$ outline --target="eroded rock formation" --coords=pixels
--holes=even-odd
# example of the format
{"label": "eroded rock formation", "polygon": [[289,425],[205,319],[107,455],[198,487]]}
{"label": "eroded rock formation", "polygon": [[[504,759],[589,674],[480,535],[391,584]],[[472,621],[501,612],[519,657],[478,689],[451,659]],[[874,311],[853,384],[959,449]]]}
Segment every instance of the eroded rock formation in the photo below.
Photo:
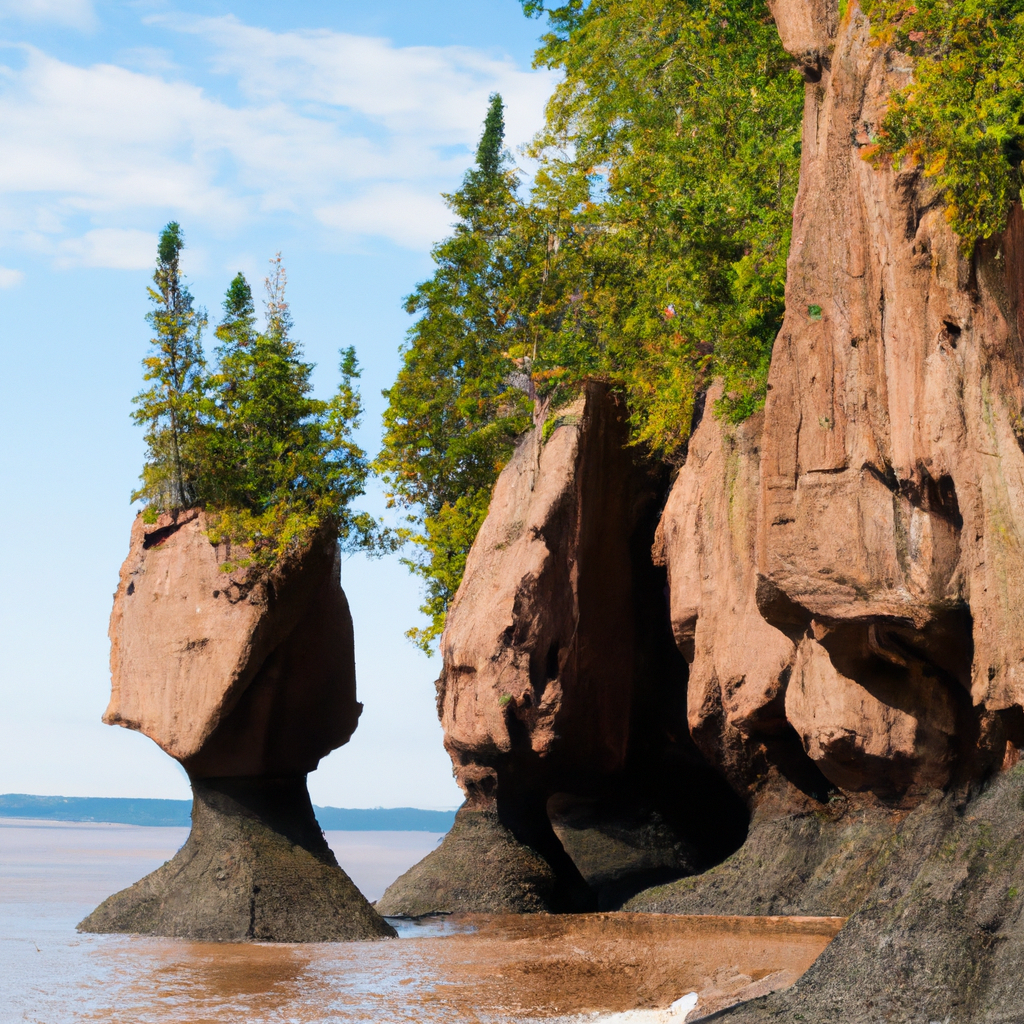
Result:
{"label": "eroded rock formation", "polygon": [[[1015,207],[1007,231],[965,258],[943,215],[942,199],[914,167],[896,171],[860,158],[893,90],[907,83],[911,61],[876,40],[855,1],[843,14],[825,0],[775,0],[774,9],[783,42],[805,70],[807,85],[801,178],[787,283],[787,316],[774,351],[764,421],[733,429],[703,423],[691,450],[727,453],[700,466],[689,460],[666,510],[665,534],[674,628],[691,661],[689,720],[703,752],[746,794],[755,814],[744,848],[706,874],[642,893],[630,909],[853,914],[844,931],[796,987],[735,1012],[736,1021],[1018,1020],[1014,986],[1024,935],[1017,895],[1024,872],[1019,752],[1022,741],[1024,470],[1020,428],[1024,358],[1024,215]],[[740,639],[756,634],[761,641],[735,658],[712,640],[724,620]],[[785,736],[785,752],[791,770],[764,735]],[[745,558],[729,559],[742,542]]]}
{"label": "eroded rock formation", "polygon": [[[647,881],[690,873],[726,853],[741,840],[746,818],[725,786],[703,765],[687,734],[685,722],[685,666],[672,645],[663,599],[664,575],[651,560],[650,546],[667,483],[666,469],[646,462],[629,445],[625,409],[604,385],[594,383],[576,404],[560,412],[547,442],[536,431],[525,438],[497,483],[489,512],[474,546],[442,640],[443,668],[438,684],[438,706],[457,780],[467,795],[454,829],[439,849],[392,886],[377,905],[388,914],[451,910],[584,909],[617,902]],[[519,858],[534,864],[537,857],[548,867],[524,893]],[[699,784],[680,788],[675,782],[688,770]],[[456,876],[448,863],[464,865]]]}
{"label": "eroded rock formation", "polygon": [[[674,869],[687,877],[636,894],[627,909],[670,912],[853,915],[846,929],[795,989],[736,1012],[737,1021],[1018,1020],[1013,984],[1024,945],[1024,827],[1019,760],[1024,730],[1024,212],[1016,206],[1006,232],[966,256],[945,220],[942,198],[917,168],[895,169],[861,159],[894,90],[907,84],[913,62],[874,37],[855,0],[842,8],[831,0],[774,0],[779,33],[807,80],[800,184],[788,274],[786,319],[774,349],[765,412],[735,427],[704,413],[665,504],[653,548],[667,575],[669,629],[688,671],[661,654],[637,672],[636,651],[657,649],[666,623],[653,595],[664,583],[636,551],[635,509],[657,506],[656,474],[615,442],[593,444],[587,424],[598,399],[591,391],[575,434],[560,427],[538,457],[534,438],[502,477],[445,637],[439,704],[449,750],[471,807],[497,814],[514,793],[542,794],[564,851],[592,882],[629,864],[647,827],[652,860],[678,842]],[[665,792],[641,806],[655,779],[690,794],[706,785],[685,738],[667,743],[659,725],[676,737],[683,705],[692,743],[751,813],[749,835],[739,850],[704,871],[710,849],[698,823],[728,830],[729,816],[714,818],[707,804],[661,818]],[[678,752],[674,771],[630,764],[651,750]],[[641,807],[647,824],[613,825]],[[592,821],[601,842],[579,842]]]}
{"label": "eroded rock formation", "polygon": [[394,935],[339,867],[315,820],[304,779],[322,757],[349,739],[358,721],[351,617],[340,583],[336,541],[324,531],[265,575],[221,571],[230,553],[208,540],[205,514],[193,509],[145,525],[140,515],[133,526],[130,552],[122,568],[110,624],[112,697],[103,721],[142,731],[185,767],[193,784],[193,827],[187,843],[171,861],[130,888],[109,898],[79,926],[84,931],[124,931],[230,941],[329,941]]}

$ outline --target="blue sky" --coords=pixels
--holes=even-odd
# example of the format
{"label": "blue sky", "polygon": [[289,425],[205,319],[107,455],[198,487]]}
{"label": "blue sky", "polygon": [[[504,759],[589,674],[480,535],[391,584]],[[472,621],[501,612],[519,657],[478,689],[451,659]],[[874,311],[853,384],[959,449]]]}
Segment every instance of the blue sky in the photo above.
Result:
{"label": "blue sky", "polygon": [[[98,724],[109,693],[107,617],[133,514],[128,498],[141,466],[142,440],[128,417],[147,345],[146,294],[159,229],[171,218],[181,221],[188,241],[183,263],[197,300],[216,317],[225,286],[238,269],[258,283],[275,251],[285,256],[293,317],[322,394],[334,387],[338,347],[353,344],[364,368],[362,387],[367,410],[360,441],[373,453],[380,439],[381,389],[391,383],[408,320],[400,301],[430,271],[429,246],[445,234],[450,219],[439,194],[454,189],[471,159],[491,91],[501,91],[507,103],[507,142],[514,148],[537,131],[554,78],[529,66],[541,23],[523,18],[518,0],[378,0],[374,3],[154,2],[141,0],[0,0],[0,536],[3,540],[0,598],[0,792],[109,796],[186,796],[182,771],[145,737]],[[440,664],[414,651],[402,634],[418,620],[419,588],[397,561],[351,558],[342,573],[355,618],[362,723],[350,744],[330,756],[309,782],[315,802],[346,806],[455,806],[459,801],[435,716],[433,682]],[[372,492],[363,504],[378,512],[381,496]]]}

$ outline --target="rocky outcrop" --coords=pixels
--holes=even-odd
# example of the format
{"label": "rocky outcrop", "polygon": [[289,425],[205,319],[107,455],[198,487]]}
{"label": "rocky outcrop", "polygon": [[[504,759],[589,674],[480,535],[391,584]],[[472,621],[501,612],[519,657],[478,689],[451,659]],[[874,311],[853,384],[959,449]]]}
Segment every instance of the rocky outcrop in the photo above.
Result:
{"label": "rocky outcrop", "polygon": [[[784,44],[801,61],[815,54],[819,69],[808,77],[800,185],[787,283],[787,315],[773,354],[765,414],[734,429],[705,418],[691,441],[690,455],[669,500],[662,528],[676,638],[691,664],[688,704],[690,726],[706,755],[753,799],[771,771],[792,777],[794,737],[799,748],[804,792],[819,798],[823,787],[912,802],[927,792],[985,776],[1006,757],[1007,742],[1019,737],[1020,703],[1015,681],[1024,657],[1024,563],[1020,555],[1024,526],[1024,454],[1020,440],[1024,215],[1015,208],[1006,236],[984,244],[967,260],[944,218],[941,199],[916,167],[899,171],[863,160],[860,150],[884,113],[889,93],[907,83],[912,62],[871,38],[869,23],[854,3],[840,24],[835,8],[817,0],[777,0],[773,7]],[[785,737],[786,751],[773,750],[767,737]]]}
{"label": "rocky outcrop", "polygon": [[943,215],[942,199],[917,169],[877,166],[860,158],[894,89],[907,83],[912,61],[877,41],[855,1],[843,13],[821,0],[776,0],[773,6],[782,39],[808,78],[801,177],[788,275],[786,319],[774,350],[764,419],[733,428],[702,422],[662,524],[676,636],[691,663],[689,720],[702,751],[747,798],[755,812],[747,842],[725,862],[702,875],[638,894],[629,909],[692,912],[853,914],[842,933],[796,987],[734,1012],[736,1021],[1011,1021],[1020,1016],[1012,985],[1024,940],[1017,895],[1024,873],[1018,759],[1022,733],[1024,462],[1020,430],[1024,355],[1024,214],[1016,207],[1006,233],[965,256]]}
{"label": "rocky outcrop", "polygon": [[[796,656],[798,638],[767,622],[757,606],[756,548],[763,418],[761,413],[734,428],[708,414],[702,416],[689,442],[687,459],[672,488],[657,532],[656,555],[667,567],[671,624],[675,640],[688,663],[687,710],[689,729],[705,757],[724,774],[752,808],[766,787],[782,788],[789,802],[799,804],[804,796],[813,802],[828,799],[829,784],[808,757],[786,713],[786,692]],[[720,386],[712,389],[705,407],[710,409],[721,394]]]}
{"label": "rocky outcrop", "polygon": [[[1020,1019],[1013,989],[1024,939],[1018,892],[1024,892],[1020,756],[1024,735],[1024,214],[1018,204],[1004,233],[966,254],[945,220],[942,197],[917,167],[895,168],[863,159],[893,90],[908,83],[913,61],[875,36],[855,1],[772,0],[780,36],[807,80],[802,164],[788,274],[786,318],[774,349],[765,411],[738,426],[699,416],[653,540],[654,568],[637,553],[658,502],[657,475],[612,431],[609,396],[590,390],[574,433],[556,430],[547,448],[533,435],[502,476],[449,621],[439,699],[447,743],[470,810],[511,822],[512,808],[533,807],[533,839],[508,828],[525,849],[541,850],[557,879],[563,855],[610,904],[651,912],[850,916],[830,949],[793,989],[732,1012],[738,1021],[1008,1021]],[[718,797],[698,805],[692,794],[711,791],[700,764],[711,766],[750,815],[745,842],[729,852],[743,821]],[[628,884],[647,870],[683,875],[629,897]],[[676,664],[660,645],[669,633],[687,667]]]}
{"label": "rocky outcrop", "polygon": [[[914,167],[896,172],[861,159],[860,148],[883,114],[889,93],[908,81],[910,60],[870,40],[870,25],[855,4],[829,37],[831,52],[819,82],[808,85],[801,177],[787,285],[787,316],[773,355],[762,456],[758,556],[760,606],[768,622],[783,628],[811,630],[801,661],[813,678],[824,657],[842,677],[875,687],[872,696],[891,708],[899,691],[903,707],[919,724],[919,736],[897,715],[862,746],[829,740],[842,735],[849,699],[834,704],[835,722],[805,722],[822,771],[847,778],[851,758],[868,765],[878,753],[904,763],[910,776],[931,787],[952,779],[957,761],[1001,761],[1005,739],[992,716],[1020,702],[1016,681],[1024,655],[1022,532],[1024,525],[1024,456],[1013,425],[1019,421],[1022,354],[1019,327],[1023,219],[1016,209],[1008,233],[964,259],[945,220],[941,198]],[[793,18],[783,12],[814,5],[779,0],[780,28]],[[799,47],[783,30],[783,41],[794,53]],[[979,723],[971,705],[987,709]]]}
{"label": "rocky outcrop", "polygon": [[[458,824],[440,848],[391,887],[377,906],[387,914],[461,910],[569,910],[611,905],[653,881],[698,870],[738,845],[746,825],[742,806],[701,760],[685,726],[685,666],[672,644],[663,597],[664,573],[651,562],[650,546],[667,483],[665,468],[647,462],[629,445],[625,408],[605,385],[593,383],[578,402],[557,414],[546,441],[539,430],[526,436],[498,480],[487,518],[476,539],[442,639],[443,669],[438,684],[438,706],[457,780],[467,796]],[[516,887],[520,861],[540,857],[552,877],[537,875],[528,892]],[[463,863],[456,888],[447,865]]]}
{"label": "rocky outcrop", "polygon": [[358,722],[351,616],[340,583],[336,540],[322,531],[266,574],[221,571],[232,553],[210,542],[205,513],[190,509],[147,524],[138,516],[133,526],[130,552],[122,568],[110,624],[112,697],[103,721],[142,731],[185,766],[194,787],[193,826],[188,842],[166,866],[105,902],[78,927],[85,931],[128,931],[222,941],[330,941],[394,935],[337,864],[315,820],[304,780],[324,755],[348,741]]}
{"label": "rocky outcrop", "polygon": [[103,721],[143,732],[184,765],[194,777],[301,774],[315,769],[322,757],[351,738],[362,707],[356,700],[351,618],[338,575],[336,544],[324,535],[283,560],[269,575],[252,578],[246,569],[224,573],[231,551],[209,541],[205,513],[190,509],[148,525],[138,516],[133,526],[130,553],[122,567],[110,623],[112,694]]}

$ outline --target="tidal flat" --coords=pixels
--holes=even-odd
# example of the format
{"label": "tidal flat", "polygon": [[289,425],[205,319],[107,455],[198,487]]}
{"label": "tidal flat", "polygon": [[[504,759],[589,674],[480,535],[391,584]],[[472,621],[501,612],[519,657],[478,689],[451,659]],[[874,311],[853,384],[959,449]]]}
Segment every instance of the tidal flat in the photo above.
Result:
{"label": "tidal flat", "polygon": [[[0,1021],[52,1024],[65,1021],[95,1021],[107,1024],[306,1024],[338,1022],[464,1022],[563,1021],[684,1019],[684,1013],[665,1015],[666,1008],[690,991],[702,993],[702,1009],[791,983],[810,966],[843,924],[839,918],[740,918],[610,913],[587,915],[465,915],[422,923],[399,922],[399,940],[328,944],[215,944],[119,935],[78,935],[74,926],[99,900],[168,859],[185,839],[186,829],[8,820],[0,823]],[[380,895],[388,883],[437,844],[439,835],[420,832],[328,832],[328,840],[346,870],[371,900]]]}

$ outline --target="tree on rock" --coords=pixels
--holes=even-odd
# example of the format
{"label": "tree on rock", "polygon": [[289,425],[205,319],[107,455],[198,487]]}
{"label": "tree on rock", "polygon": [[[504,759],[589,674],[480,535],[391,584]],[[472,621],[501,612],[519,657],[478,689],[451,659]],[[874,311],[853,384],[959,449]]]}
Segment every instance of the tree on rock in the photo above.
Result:
{"label": "tree on rock", "polygon": [[238,544],[244,551],[225,568],[254,563],[267,567],[319,528],[328,527],[350,546],[379,547],[386,542],[371,516],[351,510],[351,502],[363,493],[367,470],[366,456],[352,438],[363,410],[355,384],[360,372],[353,348],[341,350],[339,389],[329,401],[312,397],[312,364],[303,360],[301,345],[292,336],[292,320],[285,294],[287,279],[280,253],[271,262],[271,274],[266,278],[265,329],[259,330],[251,288],[241,272],[230,283],[223,303],[224,317],[214,332],[219,342],[216,368],[207,373],[199,340],[206,316],[195,313],[177,267],[183,238],[177,224],[169,224],[161,237],[156,278],[163,291],[150,290],[161,308],[149,317],[159,333],[154,340],[160,354],[146,359],[147,377],[158,383],[138,398],[135,420],[149,425],[147,458],[142,487],[133,497],[145,499],[149,518],[162,511],[193,506],[207,510],[212,540]]}
{"label": "tree on rock", "polygon": [[145,317],[155,332],[151,342],[155,351],[144,360],[144,379],[152,385],[135,397],[134,422],[146,426],[147,455],[141,486],[132,497],[160,507],[186,507],[198,498],[201,421],[205,379],[205,365],[201,338],[207,322],[205,312],[198,309],[180,271],[179,260],[184,241],[179,223],[171,221],[163,230],[158,243],[157,264],[149,297],[155,308]]}
{"label": "tree on rock", "polygon": [[421,315],[409,332],[398,379],[387,392],[384,447],[375,464],[389,485],[395,502],[411,511],[421,555],[407,562],[427,581],[427,600],[423,609],[431,620],[427,628],[409,633],[426,650],[439,632],[450,600],[461,578],[468,546],[484,518],[496,473],[510,455],[516,436],[530,424],[523,395],[505,381],[516,368],[507,355],[511,325],[507,296],[509,267],[504,247],[518,203],[518,180],[503,149],[503,101],[497,93],[491,99],[474,166],[465,175],[460,189],[444,198],[458,218],[454,233],[433,249],[437,270],[406,299],[406,311]]}

